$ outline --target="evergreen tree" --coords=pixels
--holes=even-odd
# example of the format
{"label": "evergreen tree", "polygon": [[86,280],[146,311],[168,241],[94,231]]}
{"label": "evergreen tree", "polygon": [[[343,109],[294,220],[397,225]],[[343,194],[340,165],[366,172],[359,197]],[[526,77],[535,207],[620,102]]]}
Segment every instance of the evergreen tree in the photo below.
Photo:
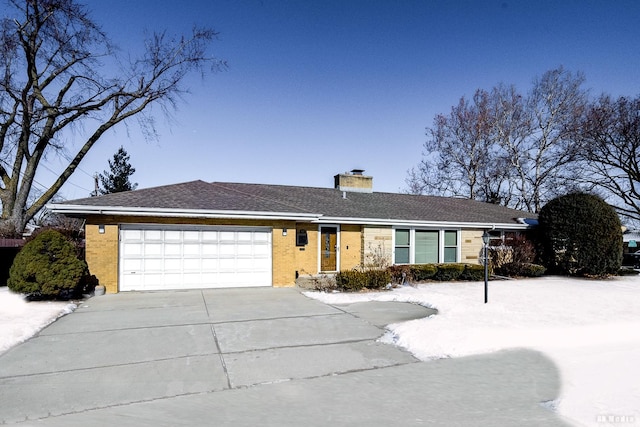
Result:
{"label": "evergreen tree", "polygon": [[122,145],[114,155],[112,160],[108,160],[110,171],[105,170],[103,174],[99,174],[100,186],[97,190],[101,194],[108,194],[133,190],[137,187],[137,183],[131,183],[129,177],[135,173],[135,168],[132,167],[129,161],[130,157]]}

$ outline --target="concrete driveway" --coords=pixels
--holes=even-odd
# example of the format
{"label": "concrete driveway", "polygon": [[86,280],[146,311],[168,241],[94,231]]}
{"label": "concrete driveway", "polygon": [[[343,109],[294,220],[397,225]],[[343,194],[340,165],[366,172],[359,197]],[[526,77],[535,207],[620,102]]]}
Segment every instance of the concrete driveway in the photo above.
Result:
{"label": "concrete driveway", "polygon": [[466,358],[420,362],[404,350],[377,342],[386,324],[430,315],[426,308],[404,303],[363,303],[334,307],[305,297],[296,289],[255,288],[243,289],[139,293],[125,293],[96,297],[83,302],[77,311],[54,322],[34,338],[0,355],[0,423],[45,426],[231,426],[421,425],[547,425],[567,425],[539,403],[557,398],[559,386],[558,373],[551,362],[536,352],[519,350]]}

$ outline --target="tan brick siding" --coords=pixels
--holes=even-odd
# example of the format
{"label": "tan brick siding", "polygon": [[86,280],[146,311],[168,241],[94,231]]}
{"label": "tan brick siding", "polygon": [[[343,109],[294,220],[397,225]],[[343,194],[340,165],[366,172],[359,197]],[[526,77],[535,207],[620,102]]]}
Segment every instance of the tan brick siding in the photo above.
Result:
{"label": "tan brick siding", "polygon": [[[305,275],[314,275],[318,273],[318,255],[317,251],[318,247],[318,239],[319,233],[317,224],[305,223],[297,223],[296,225],[297,229],[306,229],[308,240],[308,244],[304,246],[294,247],[295,257],[294,265],[291,266],[295,275],[296,271],[300,276]],[[293,243],[295,246],[295,241]]]}
{"label": "tan brick siding", "polygon": [[390,266],[393,262],[392,255],[393,229],[389,227],[369,227],[365,226],[363,229],[362,238],[362,258],[365,263],[369,263],[379,255],[386,260]]}
{"label": "tan brick siding", "polygon": [[343,225],[340,229],[340,270],[349,270],[361,265],[362,261],[362,227],[359,225]]}
{"label": "tan brick siding", "polygon": [[90,273],[98,278],[100,285],[105,286],[106,292],[113,293],[118,292],[118,257],[119,227],[116,225],[104,225],[105,230],[104,234],[99,234],[99,228],[97,224],[87,224],[85,227],[86,249],[85,254],[85,259],[88,265]]}
{"label": "tan brick siding", "polygon": [[482,238],[484,230],[461,230],[461,262],[471,264],[480,263],[481,259],[483,245]]}

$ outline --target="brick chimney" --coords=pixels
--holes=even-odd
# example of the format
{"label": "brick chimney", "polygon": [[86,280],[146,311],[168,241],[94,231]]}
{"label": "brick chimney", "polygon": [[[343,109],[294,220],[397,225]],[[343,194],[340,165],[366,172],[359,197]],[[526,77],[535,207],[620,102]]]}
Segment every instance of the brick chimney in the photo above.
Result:
{"label": "brick chimney", "polygon": [[370,176],[364,176],[363,174],[364,170],[360,169],[354,169],[350,172],[347,172],[340,174],[334,176],[335,184],[336,189],[347,192],[352,192],[373,193],[373,178]]}

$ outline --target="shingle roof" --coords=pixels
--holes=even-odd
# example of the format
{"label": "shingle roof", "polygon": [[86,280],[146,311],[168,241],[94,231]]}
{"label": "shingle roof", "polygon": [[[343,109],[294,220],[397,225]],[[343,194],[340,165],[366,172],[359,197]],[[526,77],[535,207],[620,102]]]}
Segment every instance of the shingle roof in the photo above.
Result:
{"label": "shingle roof", "polygon": [[298,214],[312,214],[330,218],[427,222],[446,222],[519,224],[518,218],[535,218],[534,214],[467,199],[379,192],[367,193],[350,192],[344,193],[338,189],[275,185],[193,181],[184,183],[137,190],[69,201],[54,205],[54,209],[67,206],[121,209],[183,210],[188,211],[285,213]]}

